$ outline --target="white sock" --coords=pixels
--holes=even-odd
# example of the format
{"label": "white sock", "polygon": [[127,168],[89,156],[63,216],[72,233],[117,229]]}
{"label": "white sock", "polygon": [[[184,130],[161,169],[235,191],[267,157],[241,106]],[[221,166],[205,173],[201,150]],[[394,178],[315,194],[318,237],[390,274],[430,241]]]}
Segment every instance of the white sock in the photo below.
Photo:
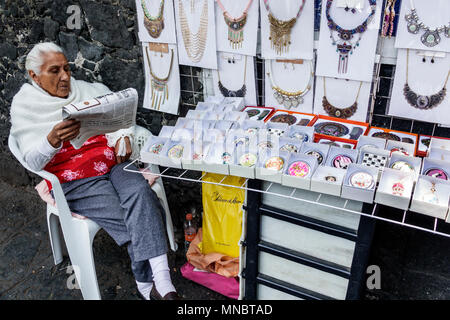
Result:
{"label": "white sock", "polygon": [[149,260],[152,271],[154,283],[159,294],[163,297],[170,292],[176,291],[171,281],[170,274],[170,269],[169,269],[167,256],[168,255],[164,254],[150,259]]}
{"label": "white sock", "polygon": [[137,287],[139,291],[146,300],[150,300],[150,293],[151,291],[153,286],[153,282],[140,282],[136,280]]}

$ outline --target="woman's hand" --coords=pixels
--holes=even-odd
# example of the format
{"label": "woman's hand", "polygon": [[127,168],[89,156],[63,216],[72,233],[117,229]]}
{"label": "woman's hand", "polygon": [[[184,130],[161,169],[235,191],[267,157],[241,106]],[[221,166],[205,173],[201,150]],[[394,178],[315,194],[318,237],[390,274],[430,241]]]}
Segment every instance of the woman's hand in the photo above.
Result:
{"label": "woman's hand", "polygon": [[126,149],[126,153],[124,156],[120,156],[117,154],[119,149],[119,145],[121,138],[118,139],[115,145],[115,152],[117,165],[128,160],[130,157],[132,153],[131,143],[128,136],[124,137],[124,138]]}
{"label": "woman's hand", "polygon": [[62,142],[68,141],[74,138],[79,134],[81,125],[80,121],[73,119],[68,120],[64,120],[55,125],[47,136],[48,141],[54,148],[58,148]]}

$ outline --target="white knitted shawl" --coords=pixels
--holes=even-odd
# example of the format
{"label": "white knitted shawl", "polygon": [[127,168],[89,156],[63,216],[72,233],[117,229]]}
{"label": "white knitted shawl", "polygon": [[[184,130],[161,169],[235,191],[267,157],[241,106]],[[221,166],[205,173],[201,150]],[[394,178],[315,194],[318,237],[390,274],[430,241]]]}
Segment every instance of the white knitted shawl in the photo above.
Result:
{"label": "white knitted shawl", "polygon": [[52,96],[40,87],[33,80],[32,84],[27,83],[23,85],[19,91],[14,97],[11,106],[11,129],[10,133],[17,139],[22,155],[24,155],[28,152],[47,135],[58,122],[62,121],[62,107],[71,103],[75,103],[111,92],[106,86],[100,83],[91,83],[84,81],[75,79],[71,77],[71,92],[67,98],[61,98]]}

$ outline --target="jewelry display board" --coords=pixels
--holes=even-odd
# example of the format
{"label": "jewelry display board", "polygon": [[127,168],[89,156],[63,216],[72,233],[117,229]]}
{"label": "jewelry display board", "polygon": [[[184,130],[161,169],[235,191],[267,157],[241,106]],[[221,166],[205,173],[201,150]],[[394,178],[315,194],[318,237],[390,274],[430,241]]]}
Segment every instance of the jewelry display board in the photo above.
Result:
{"label": "jewelry display board", "polygon": [[[375,60],[375,56],[379,30],[382,0],[366,0],[361,11],[356,11],[356,13],[352,13],[336,6],[338,1],[327,0],[323,0],[321,18],[316,74],[320,76],[332,77],[371,82],[372,80]],[[329,9],[329,16],[336,29],[341,30],[338,32],[335,30],[331,31],[328,25],[330,24],[327,18],[327,6],[331,6]],[[372,2],[377,4],[375,10],[371,11],[375,8],[369,4]],[[368,17],[371,17],[368,22]]]}
{"label": "jewelry display board", "polygon": [[217,69],[216,40],[215,15],[214,0],[174,0],[177,40],[179,56],[179,64],[205,68],[210,69]]}
{"label": "jewelry display board", "polygon": [[139,31],[138,35],[141,42],[175,43],[176,43],[175,24],[174,18],[173,1],[159,0],[136,0],[136,6],[138,26]]}
{"label": "jewelry display board", "polygon": [[[313,60],[314,26],[314,2],[310,0],[260,0],[261,26],[261,54],[262,58],[267,59],[284,58],[295,59],[299,58]],[[265,2],[266,2],[273,16],[272,23],[270,22],[268,17],[269,13],[266,8]],[[282,45],[280,49],[276,43],[277,39],[287,46]],[[295,23],[288,23],[286,22],[290,20],[296,18]]]}
{"label": "jewelry display board", "polygon": [[[446,0],[435,0],[431,1],[415,0],[403,0],[401,6],[400,14],[395,45],[398,48],[409,48],[421,50],[438,51],[450,52],[450,24],[449,19],[450,5],[450,1]],[[411,10],[413,8],[416,10]]]}
{"label": "jewelry display board", "polygon": [[[371,82],[355,81],[317,76],[316,79],[314,102],[314,113],[321,114],[333,117],[337,117],[352,120],[365,122],[366,121],[370,97]],[[325,89],[326,94],[324,94],[324,85]]]}
{"label": "jewelry display board", "polygon": [[214,91],[215,95],[221,95],[225,97],[243,97],[245,100],[245,105],[257,105],[257,98],[255,77],[254,58],[253,56],[249,56],[236,54],[232,54],[224,52],[218,52],[217,55],[218,65],[218,69],[213,71]]}
{"label": "jewelry display board", "polygon": [[[433,57],[434,62],[432,64],[429,57],[423,63],[424,57],[418,54],[422,51],[416,50],[398,49],[397,61],[397,65],[389,108],[388,114],[396,116],[424,121],[450,125],[450,113],[448,109],[450,101],[446,92],[445,85],[449,75],[450,69],[450,54],[445,54],[444,58]],[[408,68],[408,79],[406,79],[407,73]]]}
{"label": "jewelry display board", "polygon": [[313,111],[314,65],[313,61],[309,60],[296,60],[302,63],[293,63],[288,60],[283,60],[278,63],[276,58],[272,60],[265,60],[265,105],[282,109],[301,112],[312,113]]}
{"label": "jewelry display board", "polygon": [[[259,0],[243,0],[239,1],[231,0],[220,0],[216,2],[215,10],[216,22],[217,51],[234,53],[246,55],[256,56],[257,40],[258,36]],[[244,11],[248,7],[247,15],[244,15]],[[225,15],[221,5],[226,10],[227,14]]]}
{"label": "jewelry display board", "polygon": [[[145,91],[143,105],[144,108],[173,114],[178,114],[179,101],[180,97],[180,78],[178,61],[177,48],[176,44],[168,44],[168,53],[152,51],[149,48],[149,43],[142,42],[145,78]],[[153,78],[153,75],[154,75],[160,79]],[[151,65],[151,71],[149,64],[149,60]]]}

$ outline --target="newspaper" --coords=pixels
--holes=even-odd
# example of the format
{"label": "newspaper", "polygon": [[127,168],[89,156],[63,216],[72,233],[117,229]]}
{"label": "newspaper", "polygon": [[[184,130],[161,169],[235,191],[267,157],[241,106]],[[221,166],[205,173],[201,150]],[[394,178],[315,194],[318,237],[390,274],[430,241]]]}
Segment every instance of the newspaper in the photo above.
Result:
{"label": "newspaper", "polygon": [[69,104],[63,107],[62,114],[64,120],[69,119],[75,119],[81,122],[80,132],[78,136],[70,141],[74,148],[78,149],[91,137],[96,135],[114,132],[118,130],[128,128],[135,125],[138,100],[138,92],[133,88],[129,88],[118,92],[114,92],[88,100],[79,103]]}

